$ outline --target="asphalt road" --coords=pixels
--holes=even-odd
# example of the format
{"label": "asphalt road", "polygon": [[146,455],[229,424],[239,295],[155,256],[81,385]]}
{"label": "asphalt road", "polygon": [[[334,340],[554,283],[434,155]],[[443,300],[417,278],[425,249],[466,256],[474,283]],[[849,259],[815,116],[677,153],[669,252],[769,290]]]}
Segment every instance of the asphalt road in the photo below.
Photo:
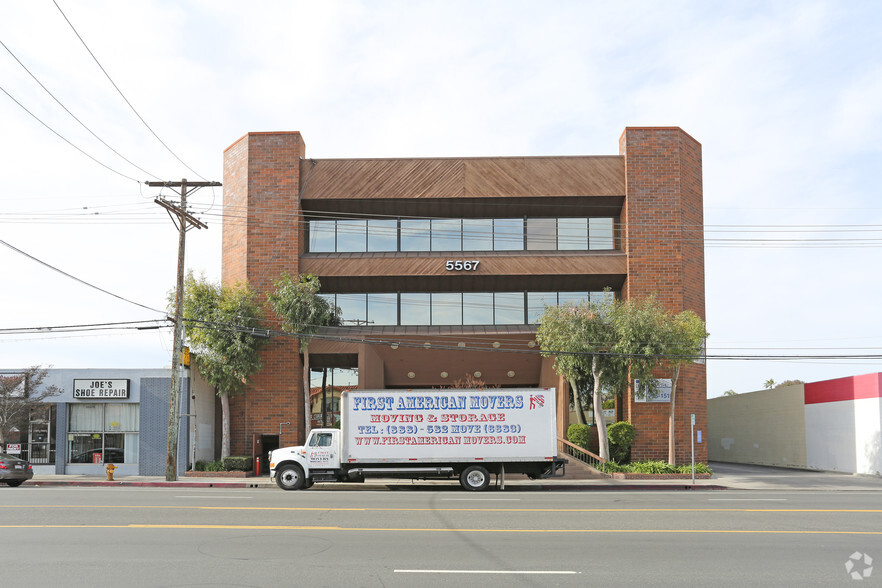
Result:
{"label": "asphalt road", "polygon": [[331,491],[285,492],[268,489],[118,488],[23,488],[0,488],[0,581],[5,586],[377,586],[469,586],[700,585],[723,586],[766,585],[799,586],[852,583],[849,571],[860,574],[865,585],[882,584],[882,568],[868,574],[867,558],[882,558],[882,496],[877,492],[739,492],[490,492],[474,495],[454,489],[411,491]]}

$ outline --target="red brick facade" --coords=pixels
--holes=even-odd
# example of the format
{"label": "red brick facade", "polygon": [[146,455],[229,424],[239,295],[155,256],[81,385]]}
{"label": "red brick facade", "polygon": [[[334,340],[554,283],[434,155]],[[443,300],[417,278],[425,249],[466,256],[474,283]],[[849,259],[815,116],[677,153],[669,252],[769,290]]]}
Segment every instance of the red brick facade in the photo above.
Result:
{"label": "red brick facade", "polygon": [[[654,296],[671,312],[690,310],[705,318],[704,283],[703,208],[701,145],[679,128],[627,128],[620,139],[620,153],[625,157],[626,199],[622,215],[625,228],[624,246],[628,261],[628,276],[623,292],[624,298]],[[690,455],[690,414],[696,414],[696,430],[707,431],[705,365],[691,364],[681,370],[676,396],[676,414],[677,463],[688,462]],[[631,454],[634,459],[667,459],[668,418],[669,404],[636,402],[630,393],[625,404],[625,418],[636,424],[636,435]],[[696,446],[696,460],[707,461],[706,443]],[[670,374],[657,374],[666,378]]]}

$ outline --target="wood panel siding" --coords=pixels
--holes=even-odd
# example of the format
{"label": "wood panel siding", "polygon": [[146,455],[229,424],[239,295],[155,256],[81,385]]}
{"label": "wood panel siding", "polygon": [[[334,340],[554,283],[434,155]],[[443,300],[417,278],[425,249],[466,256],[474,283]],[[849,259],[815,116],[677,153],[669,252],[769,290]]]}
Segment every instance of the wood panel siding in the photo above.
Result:
{"label": "wood panel siding", "polygon": [[483,198],[586,196],[623,196],[625,192],[624,158],[620,156],[576,156],[568,157],[451,158],[447,159],[305,159],[301,161],[301,196],[304,200],[345,199]]}

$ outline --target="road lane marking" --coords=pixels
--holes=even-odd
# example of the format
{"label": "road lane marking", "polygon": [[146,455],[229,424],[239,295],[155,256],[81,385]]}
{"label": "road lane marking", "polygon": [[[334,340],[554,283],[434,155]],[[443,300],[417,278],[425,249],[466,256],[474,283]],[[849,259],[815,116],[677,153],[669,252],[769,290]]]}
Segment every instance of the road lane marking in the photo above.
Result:
{"label": "road lane marking", "polygon": [[700,513],[727,512],[786,513],[844,513],[877,514],[882,513],[882,509],[837,509],[761,508],[592,508],[570,509],[538,508],[436,508],[328,507],[269,507],[247,506],[171,505],[60,505],[56,504],[36,505],[18,505],[0,504],[0,509],[46,509],[50,508],[65,509],[156,509],[179,510],[231,510],[254,511],[307,512],[468,512],[495,513],[664,513],[669,512]]}
{"label": "road lane marking", "polygon": [[530,575],[573,575],[583,573],[576,571],[561,571],[521,570],[417,570],[395,569],[393,573],[414,573],[437,574],[507,574]]}
{"label": "road lane marking", "polygon": [[552,534],[556,533],[563,534],[726,534],[789,535],[843,535],[882,536],[882,531],[814,530],[741,530],[719,529],[529,529],[427,528],[392,528],[321,526],[265,525],[222,525],[200,524],[138,524],[116,525],[0,525],[0,529],[105,529],[182,530],[229,530],[294,531],[380,532],[449,533]]}

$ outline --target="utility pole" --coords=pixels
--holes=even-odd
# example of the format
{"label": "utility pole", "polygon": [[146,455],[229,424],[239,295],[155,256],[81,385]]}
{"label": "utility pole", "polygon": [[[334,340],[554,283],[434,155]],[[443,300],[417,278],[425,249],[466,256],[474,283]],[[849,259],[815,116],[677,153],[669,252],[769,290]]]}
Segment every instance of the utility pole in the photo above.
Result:
{"label": "utility pole", "polygon": [[153,201],[166,209],[179,231],[179,242],[175,310],[175,322],[172,367],[172,377],[169,410],[169,423],[168,427],[166,481],[177,481],[177,459],[179,420],[179,409],[181,389],[181,370],[183,343],[183,300],[185,245],[186,231],[193,227],[200,228],[207,228],[207,226],[187,212],[187,203],[188,187],[194,190],[204,187],[218,187],[223,185],[219,182],[190,182],[183,178],[180,182],[144,182],[151,187],[178,188],[181,199],[180,207],[159,197]]}

